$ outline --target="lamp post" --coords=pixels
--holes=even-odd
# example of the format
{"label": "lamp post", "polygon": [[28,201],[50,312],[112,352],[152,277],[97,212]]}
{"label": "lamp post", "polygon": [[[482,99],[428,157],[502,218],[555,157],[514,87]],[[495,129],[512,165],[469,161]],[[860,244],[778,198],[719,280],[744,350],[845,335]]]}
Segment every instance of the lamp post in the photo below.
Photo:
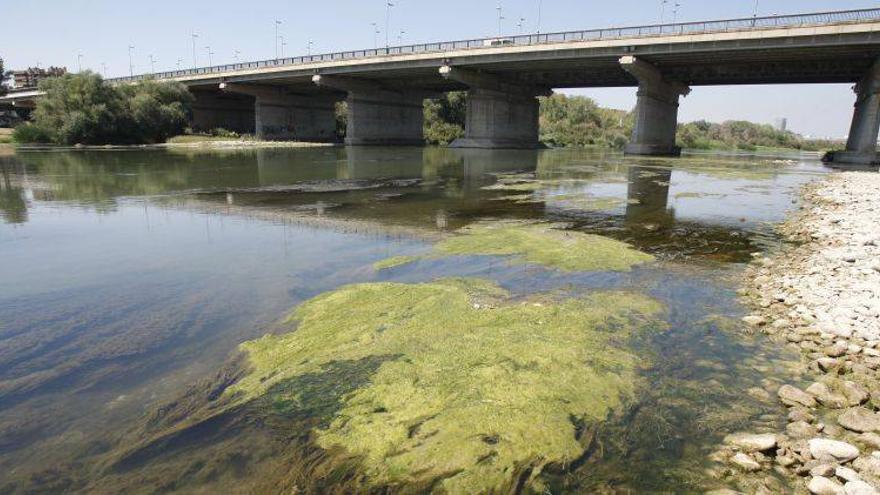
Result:
{"label": "lamp post", "polygon": [[279,27],[282,23],[282,21],[276,19],[274,20],[275,30],[275,37],[274,41],[275,45],[275,59],[278,59],[279,55],[279,36],[278,31]]}
{"label": "lamp post", "polygon": [[282,34],[279,38],[280,42],[280,55],[283,60],[284,57],[284,49],[286,45],[287,44],[283,35]]}
{"label": "lamp post", "polygon": [[107,64],[102,62],[101,67],[102,65],[102,74],[104,78],[106,78],[107,68]]}
{"label": "lamp post", "polygon": [[311,56],[312,52],[313,42],[312,40],[308,40],[307,47],[307,55],[310,56]]}
{"label": "lamp post", "polygon": [[518,34],[522,35],[523,33],[523,29],[524,23],[526,19],[522,17],[521,17],[517,25],[518,29]]}
{"label": "lamp post", "polygon": [[665,21],[665,10],[669,0],[661,0],[661,7],[660,24],[662,25]]}
{"label": "lamp post", "polygon": [[503,36],[503,22],[504,18],[503,13],[503,7],[500,1],[496,8],[497,12],[498,32],[498,36],[499,38]]}
{"label": "lamp post", "polygon": [[155,74],[155,60],[153,55],[151,54],[150,53],[149,58],[151,70],[151,74]]}
{"label": "lamp post", "polygon": [[82,71],[82,64],[81,64],[83,57],[82,53],[78,53],[77,57],[78,73],[81,73]]}
{"label": "lamp post", "polygon": [[206,51],[208,58],[209,63],[208,65],[209,67],[213,65],[212,61],[212,57],[214,53],[211,51],[211,47],[209,46],[205,46]]}
{"label": "lamp post", "polygon": [[673,23],[674,25],[677,21],[677,17],[679,10],[679,6],[680,8],[681,4],[677,2],[674,4],[673,11]]}
{"label": "lamp post", "polygon": [[181,69],[181,65],[183,61],[183,59],[182,58],[178,58],[176,63],[176,67],[178,71]]}
{"label": "lamp post", "polygon": [[386,2],[386,13],[385,36],[385,44],[387,49],[389,46],[389,34],[390,30],[391,10],[395,5],[393,2]]}
{"label": "lamp post", "polygon": [[373,29],[374,47],[374,49],[378,49],[378,35],[380,32],[378,28],[378,26],[376,22],[372,22],[371,25]]}
{"label": "lamp post", "polygon": [[536,27],[536,33],[539,34],[541,33],[542,10],[542,5],[543,1],[542,0],[538,0],[537,18]]}
{"label": "lamp post", "polygon": [[236,63],[238,63],[240,60],[240,51],[236,49],[235,51],[234,49],[233,57]]}
{"label": "lamp post", "polygon": [[130,77],[133,77],[133,62],[132,53],[135,47],[133,45],[129,45],[128,48],[129,61]]}
{"label": "lamp post", "polygon": [[191,35],[192,45],[193,65],[193,69],[194,69],[198,66],[197,61],[197,56],[196,41],[199,35],[194,32]]}
{"label": "lamp post", "polygon": [[402,45],[403,43],[403,38],[406,33],[406,31],[404,30],[400,30],[397,38],[398,42],[398,45]]}

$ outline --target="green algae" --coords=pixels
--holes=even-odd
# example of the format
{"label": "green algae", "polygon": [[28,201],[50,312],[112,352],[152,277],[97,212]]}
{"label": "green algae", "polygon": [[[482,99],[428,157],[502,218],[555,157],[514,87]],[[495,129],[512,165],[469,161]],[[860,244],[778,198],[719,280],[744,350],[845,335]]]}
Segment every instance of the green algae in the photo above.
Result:
{"label": "green algae", "polygon": [[[346,394],[333,418],[315,431],[316,444],[328,450],[341,448],[358,458],[369,486],[431,485],[451,493],[482,493],[511,488],[524,480],[538,488],[538,476],[547,465],[568,465],[583,456],[587,447],[578,438],[583,425],[602,421],[634,397],[641,359],[620,345],[646,328],[662,328],[657,318],[663,305],[645,296],[626,292],[597,292],[583,298],[557,301],[545,296],[513,301],[505,291],[489,281],[452,279],[423,284],[374,283],[348,286],[315,298],[298,307],[287,321],[297,331],[277,336],[268,336],[241,345],[248,357],[251,372],[225,392],[240,401],[264,397],[283,383],[299,376],[319,373],[339,362],[378,358],[382,360],[368,384]],[[285,409],[309,401],[293,392],[285,398]]]}
{"label": "green algae", "polygon": [[400,266],[415,262],[420,258],[417,256],[408,256],[397,256],[378,261],[372,265],[375,270],[378,271],[389,269]]}
{"label": "green algae", "polygon": [[442,241],[434,246],[435,253],[450,255],[516,255],[526,262],[540,264],[566,271],[629,271],[632,266],[652,261],[654,256],[638,251],[626,243],[601,236],[564,230],[565,225],[533,222],[477,222],[458,231],[458,235]]}

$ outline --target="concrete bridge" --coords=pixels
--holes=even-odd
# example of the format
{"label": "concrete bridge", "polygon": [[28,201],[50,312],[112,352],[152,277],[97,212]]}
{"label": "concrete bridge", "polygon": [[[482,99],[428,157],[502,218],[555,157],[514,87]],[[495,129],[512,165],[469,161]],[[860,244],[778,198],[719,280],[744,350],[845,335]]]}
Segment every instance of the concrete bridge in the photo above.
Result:
{"label": "concrete bridge", "polygon": [[[645,155],[678,155],[675,138],[679,101],[693,86],[759,84],[855,83],[856,100],[854,116],[846,151],[835,155],[835,161],[851,163],[875,163],[880,114],[880,8],[807,14],[617,28],[444,42],[306,56],[150,74],[110,80],[118,84],[151,78],[182,81],[196,94],[192,125],[202,129],[221,127],[272,139],[327,141],[335,139],[334,105],[346,100],[349,111],[346,143],[356,145],[422,145],[422,100],[457,90],[469,91],[465,137],[453,143],[455,147],[494,148],[534,148],[538,146],[538,96],[550,94],[553,88],[637,87],[636,123],[627,153]],[[40,95],[34,91],[10,94],[1,99],[27,105]]]}

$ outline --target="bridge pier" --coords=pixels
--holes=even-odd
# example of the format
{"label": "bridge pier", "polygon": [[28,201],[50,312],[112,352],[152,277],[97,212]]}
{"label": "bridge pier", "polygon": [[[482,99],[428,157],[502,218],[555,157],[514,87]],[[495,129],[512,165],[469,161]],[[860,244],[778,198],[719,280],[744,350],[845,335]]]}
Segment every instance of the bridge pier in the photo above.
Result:
{"label": "bridge pier", "polygon": [[196,90],[192,91],[195,98],[192,108],[192,114],[191,127],[197,131],[205,132],[220,128],[244,134],[254,133],[255,129],[254,124],[254,99],[246,96]]}
{"label": "bridge pier", "polygon": [[335,98],[328,96],[305,96],[288,94],[285,88],[280,87],[233,83],[223,83],[220,88],[227,92],[251,96],[255,99],[254,110],[255,134],[258,139],[318,142],[331,142],[336,139]]}
{"label": "bridge pier", "polygon": [[880,60],[878,60],[864,77],[853,89],[857,96],[854,108],[854,113],[845,151],[831,152],[826,159],[834,163],[860,165],[874,165],[880,163],[877,152],[878,133],[880,133]]}
{"label": "bridge pier", "polygon": [[512,149],[534,149],[539,147],[539,104],[536,96],[552,94],[548,89],[507,82],[487,74],[455,67],[442,66],[439,73],[444,77],[469,86],[465,131],[465,136],[454,141],[449,146],[455,148]]}
{"label": "bridge pier", "polygon": [[424,92],[418,91],[388,89],[372,82],[331,76],[316,75],[311,79],[317,85],[347,92],[348,119],[345,143],[349,145],[385,145],[424,146],[423,119]]}
{"label": "bridge pier", "polygon": [[633,56],[625,56],[620,59],[621,67],[635,77],[639,84],[637,104],[635,110],[635,121],[630,143],[625,147],[625,153],[635,155],[676,156],[680,155],[681,150],[676,144],[677,121],[680,96],[685,96],[690,93],[690,88],[683,84],[666,80],[656,67]]}

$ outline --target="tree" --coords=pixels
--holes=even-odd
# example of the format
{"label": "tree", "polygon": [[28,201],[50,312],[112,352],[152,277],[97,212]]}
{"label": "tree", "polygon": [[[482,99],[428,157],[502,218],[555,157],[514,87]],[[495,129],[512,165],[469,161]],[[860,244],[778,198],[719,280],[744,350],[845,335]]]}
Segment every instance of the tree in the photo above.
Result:
{"label": "tree", "polygon": [[12,72],[5,70],[4,61],[2,57],[0,57],[0,96],[4,95],[8,92],[9,88],[7,82]]}
{"label": "tree", "polygon": [[440,98],[426,100],[424,104],[424,136],[427,143],[445,145],[464,135],[467,106],[467,92],[450,92]]}
{"label": "tree", "polygon": [[146,81],[133,85],[115,86],[105,83],[100,75],[88,71],[78,74],[70,74],[42,80],[39,87],[46,94],[37,101],[37,106],[33,113],[33,124],[17,128],[13,138],[20,142],[30,142],[37,140],[69,145],[76,144],[98,145],[103,144],[140,144],[161,142],[173,135],[182,133],[186,126],[193,98],[185,86],[177,82]]}

